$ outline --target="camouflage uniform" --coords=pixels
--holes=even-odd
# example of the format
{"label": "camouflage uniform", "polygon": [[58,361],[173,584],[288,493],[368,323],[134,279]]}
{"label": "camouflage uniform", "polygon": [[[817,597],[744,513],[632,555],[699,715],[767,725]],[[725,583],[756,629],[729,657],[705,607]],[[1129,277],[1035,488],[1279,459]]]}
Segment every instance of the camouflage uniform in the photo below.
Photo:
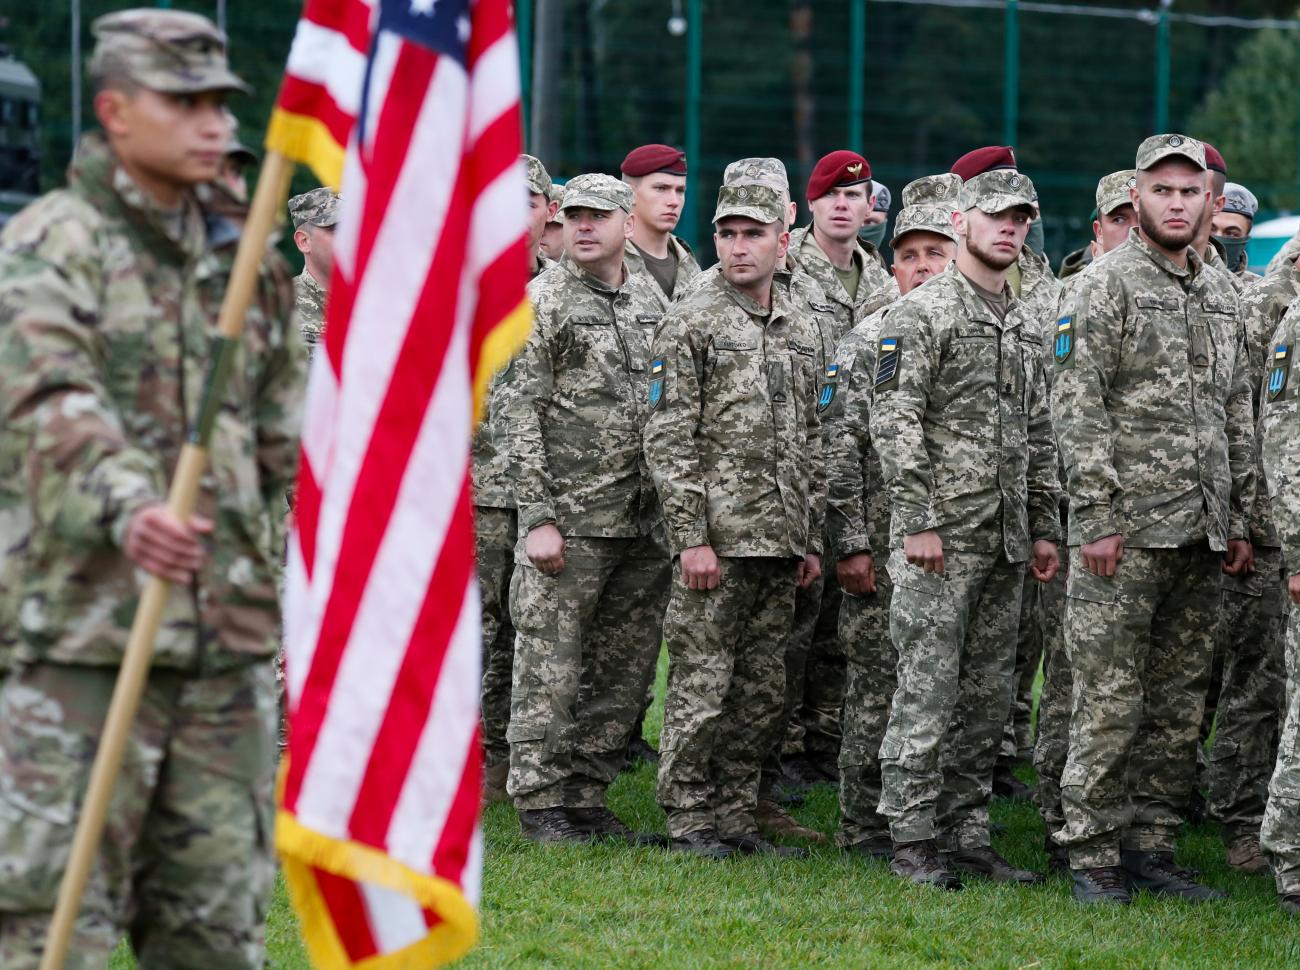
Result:
{"label": "camouflage uniform", "polygon": [[[1296,489],[1300,472],[1300,428],[1296,382],[1291,379],[1300,327],[1300,313],[1294,309],[1287,313],[1270,344],[1269,367],[1262,392],[1260,434],[1261,449],[1272,518],[1285,558],[1284,575],[1291,576],[1300,570],[1300,490]],[[1292,609],[1287,623],[1285,643],[1286,665],[1285,714],[1261,832],[1261,844],[1270,859],[1279,896],[1300,896],[1300,610]]]}
{"label": "camouflage uniform", "polygon": [[[533,334],[503,375],[501,424],[508,461],[512,464],[519,533],[509,606],[516,633],[509,728],[510,764],[508,790],[520,810],[603,807],[605,790],[621,768],[629,735],[654,670],[668,581],[669,561],[656,525],[660,514],[642,453],[642,429],[647,413],[643,384],[652,330],[661,315],[651,282],[624,269],[624,284],[612,289],[566,257],[528,286],[536,311]],[[631,189],[608,176],[579,176],[566,184],[565,207],[631,208]],[[564,569],[547,576],[526,557],[523,546],[530,531],[551,522],[565,538]]]}
{"label": "camouflage uniform", "polygon": [[[471,464],[475,512],[476,565],[481,597],[482,654],[481,708],[485,771],[504,771],[509,762],[509,745],[506,735],[509,719],[515,633],[509,614],[509,594],[514,568],[514,550],[518,537],[518,524],[501,413],[501,374],[496,374],[489,386],[484,417],[473,439]],[[552,182],[541,162],[530,155],[523,155],[529,191],[548,197]],[[538,252],[534,279],[556,264]]]}
{"label": "camouflage uniform", "polygon": [[[1257,838],[1267,796],[1268,780],[1276,758],[1277,730],[1281,720],[1284,686],[1284,647],[1288,602],[1280,539],[1270,517],[1267,490],[1257,485],[1256,500],[1248,523],[1255,556],[1255,572],[1238,578],[1223,575],[1216,652],[1222,659],[1221,685],[1217,696],[1215,738],[1207,757],[1208,814],[1221,826],[1226,844]],[[1240,301],[1256,415],[1260,408],[1259,393],[1268,368],[1272,336],[1291,301],[1300,295],[1300,274],[1293,264],[1285,264],[1265,280],[1245,290]]]}
{"label": "camouflage uniform", "polygon": [[[0,693],[0,962],[7,968],[35,967],[114,680],[141,589],[141,573],[121,552],[126,527],[137,509],[160,501],[204,387],[204,363],[230,263],[231,228],[205,216],[194,193],[187,193],[178,212],[166,214],[134,183],[99,136],[85,138],[69,171],[69,186],[34,203],[8,223],[0,245],[0,384],[6,388],[5,423],[31,438],[23,469],[32,533],[21,569],[17,667]],[[264,278],[226,387],[195,511],[215,521],[208,559],[190,586],[172,588],[161,623],[154,662],[72,943],[73,967],[102,966],[128,929],[141,967],[260,967],[273,866],[271,853],[275,743],[274,655],[279,641],[277,525],[296,465],[303,369],[300,339],[290,326],[292,295],[283,269]],[[225,67],[224,37],[203,17],[171,11],[125,11],[96,20],[95,74],[116,58],[134,81],[159,90],[208,90],[238,85]]]}
{"label": "camouflage uniform", "polygon": [[[305,264],[303,269],[294,282],[297,319],[310,361],[324,332],[328,280],[324,285],[314,277]],[[323,228],[333,227],[337,224],[340,196],[327,187],[320,187],[290,198],[288,208],[295,230],[307,225]]]}
{"label": "camouflage uniform", "polygon": [[677,269],[674,277],[671,297],[662,290],[646,266],[645,261],[640,252],[629,239],[625,244],[624,257],[629,272],[644,276],[648,282],[652,283],[652,288],[664,310],[671,306],[674,299],[680,297],[689,283],[702,271],[689,246],[677,237],[669,235],[669,248],[677,256]]}
{"label": "camouflage uniform", "polygon": [[[1256,480],[1247,354],[1239,329],[1235,296],[1222,288],[1193,251],[1180,269],[1134,232],[1083,278],[1057,324],[1052,396],[1055,426],[1068,474],[1070,573],[1067,589],[1066,642],[1074,680],[1069,757],[1061,779],[1066,824],[1056,835],[1075,869],[1118,866],[1121,847],[1148,852],[1171,852],[1193,782],[1196,742],[1211,661],[1220,558],[1230,539],[1243,538]],[[1112,578],[1098,577],[1083,567],[1079,546],[1116,533],[1124,536],[1123,560]]]}
{"label": "camouflage uniform", "polygon": [[[795,624],[787,659],[788,693],[792,700],[788,713],[782,752],[787,757],[803,753],[819,764],[836,765],[841,742],[841,717],[847,661],[837,633],[842,593],[835,575],[833,558],[827,555],[821,576],[815,583],[796,592]],[[830,322],[829,346],[824,364],[830,364],[835,359],[835,346],[848,332],[882,304],[881,293],[887,293],[886,302],[898,294],[878,249],[860,239],[854,257],[861,274],[856,294],[850,297],[809,226],[792,232],[786,266],[800,276],[811,278],[820,291],[820,298],[813,297],[809,307],[818,320]]]}
{"label": "camouflage uniform", "polygon": [[[954,265],[896,304],[886,316],[877,345],[871,426],[892,508],[889,574],[895,586],[890,612],[890,631],[899,654],[898,685],[881,751],[882,783],[881,814],[887,816],[895,843],[930,840],[940,831],[951,850],[988,846],[988,806],[993,767],[1011,700],[1011,679],[1021,586],[1032,539],[1056,539],[1058,485],[1042,371],[1042,350],[1037,326],[1014,299],[1001,322]],[[1017,172],[1000,170],[979,175],[963,187],[961,208],[1030,204],[1031,182]],[[936,529],[944,543],[944,573],[927,573],[905,560],[903,536]]]}
{"label": "camouflage uniform", "polygon": [[[681,583],[678,564],[664,627],[671,661],[657,794],[673,837],[714,828],[723,839],[752,834],[761,760],[779,736],[785,682],[784,653],[792,627],[797,559],[820,552],[824,512],[822,449],[816,403],[819,381],[814,327],[781,286],[772,286],[772,308],[764,309],[718,276],[671,309],[656,334],[651,366],[651,414],[646,431],[646,454],[662,501],[672,553],[708,544],[720,558],[722,583],[712,591],[689,590]],[[754,199],[769,223],[780,218],[779,195],[765,186],[723,187],[719,202]]]}

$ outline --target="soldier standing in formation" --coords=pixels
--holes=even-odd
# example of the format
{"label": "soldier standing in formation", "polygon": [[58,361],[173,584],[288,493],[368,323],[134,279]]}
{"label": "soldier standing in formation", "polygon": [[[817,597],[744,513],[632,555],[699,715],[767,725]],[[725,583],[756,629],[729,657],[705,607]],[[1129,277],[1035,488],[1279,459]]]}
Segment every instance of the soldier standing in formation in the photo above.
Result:
{"label": "soldier standing in formation", "polygon": [[[890,638],[889,613],[893,587],[886,569],[876,567],[889,548],[889,505],[870,431],[871,392],[879,331],[890,310],[889,304],[853,328],[838,346],[834,381],[825,411],[828,488],[827,532],[843,594],[838,631],[847,660],[839,765],[841,822],[836,842],[850,852],[892,860],[893,846],[887,821],[878,811],[881,793],[879,753],[896,684],[897,653]],[[919,179],[903,189],[904,207],[897,220],[892,241],[894,275],[901,297],[945,271],[956,255],[958,240],[952,221],[960,179],[953,175]]]}
{"label": "soldier standing in formation", "polygon": [[327,296],[333,269],[333,237],[339,209],[339,195],[327,187],[320,187],[291,198],[288,207],[294,227],[293,241],[304,257],[304,269],[294,281],[298,321],[310,360],[323,336]]}
{"label": "soldier standing in formation", "polygon": [[672,234],[681,216],[687,185],[687,165],[685,153],[668,145],[651,144],[639,147],[628,153],[621,165],[622,180],[633,189],[633,229],[625,248],[625,258],[632,272],[646,274],[657,284],[662,304],[666,309],[683,286],[701,271],[688,245]]}
{"label": "soldier standing in formation", "polygon": [[623,247],[632,230],[632,190],[609,175],[588,174],[568,181],[562,205],[565,257],[528,285],[535,310],[534,332],[501,378],[503,442],[513,471],[519,533],[509,606],[516,633],[509,728],[510,764],[508,787],[526,835],[539,842],[582,842],[601,835],[640,841],[604,804],[604,792],[622,767],[627,742],[656,665],[669,571],[657,500],[642,453],[646,372],[651,335],[662,314],[652,283],[628,270]]}
{"label": "soldier standing in formation", "polygon": [[962,185],[954,222],[960,242],[954,265],[892,308],[881,327],[872,390],[871,427],[892,509],[889,573],[894,585],[889,628],[899,654],[897,686],[881,751],[882,781],[881,814],[889,818],[894,847],[893,872],[914,883],[957,889],[962,871],[1010,882],[1031,883],[1042,876],[1013,867],[991,848],[988,815],[993,769],[1011,699],[1015,636],[1025,564],[1032,554],[1034,576],[1045,583],[1056,573],[1058,479],[1043,377],[1040,333],[1011,294],[1006,273],[1020,255],[1030,219],[1037,216],[1032,183],[1013,168],[982,172]]}
{"label": "soldier standing in formation", "polygon": [[1056,428],[1068,477],[1070,572],[1067,588],[1066,643],[1074,680],[1069,757],[1061,778],[1065,825],[1054,837],[1068,848],[1077,898],[1085,902],[1128,903],[1130,886],[1197,900],[1223,897],[1173,861],[1173,846],[1194,785],[1197,739],[1211,664],[1220,571],[1239,576],[1250,561],[1247,518],[1253,500],[1255,473],[1249,370],[1233,291],[1224,287],[1191,246],[1211,199],[1203,144],[1181,134],[1148,137],[1136,153],[1137,184],[1131,192],[1140,227],[1083,279],[1061,311],[1054,343],[1053,407]]}
{"label": "soldier standing in formation", "polygon": [[173,582],[152,665],[71,944],[73,967],[102,967],[127,933],[142,967],[261,967],[266,913],[275,874],[271,845],[277,692],[272,662],[279,640],[277,523],[296,468],[304,355],[290,320],[293,299],[287,271],[270,273],[248,320],[213,437],[195,516],[179,522],[164,503],[166,485],[203,391],[206,352],[229,271],[229,251],[212,248],[231,229],[204,206],[196,187],[216,178],[230,129],[222,108],[227,91],[247,89],[227,68],[224,37],[205,17],[170,10],[130,10],[101,17],[91,26],[97,41],[90,63],[95,113],[104,131],[82,138],[66,187],[41,198],[8,224],[1,242],[0,384],[5,387],[4,424],[32,442],[23,459],[31,530],[15,580],[20,600],[16,668],[0,692],[0,962],[13,970],[36,968],[140,589],[139,570]]}
{"label": "soldier standing in formation", "polygon": [[[501,374],[489,386],[484,420],[475,435],[471,454],[475,513],[476,561],[481,596],[482,662],[481,702],[484,756],[483,799],[488,803],[506,800],[509,765],[509,745],[506,734],[509,720],[515,633],[509,614],[509,591],[514,569],[514,552],[518,528],[505,428],[501,427]],[[535,278],[556,264],[540,252],[540,242],[546,223],[556,216],[558,205],[549,198],[553,182],[539,159],[529,155],[520,156],[529,193],[527,233],[530,278]]]}
{"label": "soldier standing in formation", "polygon": [[824,496],[820,429],[814,397],[818,382],[814,325],[772,280],[788,244],[783,199],[767,185],[722,187],[713,219],[721,273],[671,309],[657,331],[651,356],[646,453],[661,500],[675,569],[664,629],[670,660],[658,789],[674,849],[718,859],[731,854],[780,851],[760,837],[755,818],[761,761],[778,734],[783,707],[784,653],[793,622],[795,586],[808,586],[819,576]]}

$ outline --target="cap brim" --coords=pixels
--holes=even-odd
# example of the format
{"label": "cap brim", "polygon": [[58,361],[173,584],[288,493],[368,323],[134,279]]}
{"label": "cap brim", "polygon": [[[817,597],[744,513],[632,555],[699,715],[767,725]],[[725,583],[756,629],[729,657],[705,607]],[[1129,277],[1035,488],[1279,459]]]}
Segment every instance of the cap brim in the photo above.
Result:
{"label": "cap brim", "polygon": [[1130,196],[1126,193],[1125,195],[1112,197],[1103,201],[1098,208],[1100,215],[1109,215],[1117,209],[1123,206],[1132,204]]}
{"label": "cap brim", "polygon": [[139,83],[150,90],[173,94],[200,93],[212,91],[236,91],[247,95],[253,93],[253,88],[236,75],[227,70],[215,70],[201,73],[188,78],[181,78],[169,72],[145,72],[134,78]]}
{"label": "cap brim", "polygon": [[976,202],[972,208],[977,208],[988,214],[996,214],[1010,209],[1023,207],[1029,209],[1035,219],[1039,217],[1039,210],[1036,205],[1022,197],[1004,194],[999,194],[982,198]]}
{"label": "cap brim", "polygon": [[573,198],[565,198],[560,207],[560,211],[576,208],[584,208],[597,210],[610,211],[623,208],[618,204],[605,198],[593,195],[579,195]]}
{"label": "cap brim", "polygon": [[941,236],[955,243],[959,242],[955,231],[950,224],[942,226],[938,224],[915,224],[905,226],[900,230],[896,230],[890,241],[891,246],[900,239],[909,234],[916,232],[927,232]]}
{"label": "cap brim", "polygon": [[715,212],[712,220],[715,224],[725,218],[734,217],[744,217],[765,225],[780,221],[780,215],[775,216],[757,207],[751,206],[728,206],[718,208]]}

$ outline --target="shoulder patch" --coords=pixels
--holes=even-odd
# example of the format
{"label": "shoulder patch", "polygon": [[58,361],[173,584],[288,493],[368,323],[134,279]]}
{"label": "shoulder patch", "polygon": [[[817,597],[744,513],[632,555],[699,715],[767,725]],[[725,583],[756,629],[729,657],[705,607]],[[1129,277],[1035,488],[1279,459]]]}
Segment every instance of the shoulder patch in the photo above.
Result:
{"label": "shoulder patch", "polygon": [[1058,366],[1064,366],[1071,358],[1073,353],[1075,337],[1073,319],[1073,315],[1060,318],[1057,322],[1053,348],[1054,360]]}
{"label": "shoulder patch", "polygon": [[897,386],[899,368],[901,361],[901,338],[896,336],[881,337],[878,344],[877,363],[873,388],[877,391],[887,390]]}
{"label": "shoulder patch", "polygon": [[834,399],[838,382],[840,367],[839,363],[831,363],[825,369],[824,377],[818,397],[817,406],[818,412],[824,412],[830,405]]}
{"label": "shoulder patch", "polygon": [[1290,359],[1290,344],[1279,344],[1274,347],[1270,370],[1267,381],[1267,392],[1268,400],[1273,401],[1284,399],[1289,381]]}
{"label": "shoulder patch", "polygon": [[648,397],[649,406],[651,410],[657,409],[661,403],[663,398],[665,368],[664,359],[656,356],[652,361],[649,369],[650,377]]}

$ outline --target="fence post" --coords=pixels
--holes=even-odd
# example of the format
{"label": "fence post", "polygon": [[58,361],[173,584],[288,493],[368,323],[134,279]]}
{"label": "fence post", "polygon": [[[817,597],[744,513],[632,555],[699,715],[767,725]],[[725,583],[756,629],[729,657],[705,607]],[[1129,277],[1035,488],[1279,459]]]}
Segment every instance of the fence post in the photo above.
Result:
{"label": "fence post", "polygon": [[850,11],[850,44],[848,110],[849,117],[848,144],[851,149],[861,154],[864,150],[865,68],[866,14],[866,0],[852,0]]}
{"label": "fence post", "polygon": [[520,86],[524,143],[527,151],[531,116],[532,58],[532,25],[533,5],[532,0],[516,0],[516,35],[519,48]]}
{"label": "fence post", "polygon": [[689,163],[697,174],[694,180],[694,188],[688,188],[683,205],[682,234],[689,245],[696,246],[698,233],[696,200],[699,195],[703,169],[700,151],[702,56],[702,0],[688,0],[687,13],[688,20],[687,35],[687,69],[685,107],[685,149]]}
{"label": "fence post", "polygon": [[1007,145],[1014,146],[1017,140],[1019,84],[1019,45],[1018,0],[1008,0],[1005,9],[1004,44],[1003,137],[1003,142]]}
{"label": "fence post", "polygon": [[1170,32],[1169,9],[1174,0],[1161,0],[1156,27],[1155,127],[1156,134],[1167,131],[1169,124],[1170,54]]}

